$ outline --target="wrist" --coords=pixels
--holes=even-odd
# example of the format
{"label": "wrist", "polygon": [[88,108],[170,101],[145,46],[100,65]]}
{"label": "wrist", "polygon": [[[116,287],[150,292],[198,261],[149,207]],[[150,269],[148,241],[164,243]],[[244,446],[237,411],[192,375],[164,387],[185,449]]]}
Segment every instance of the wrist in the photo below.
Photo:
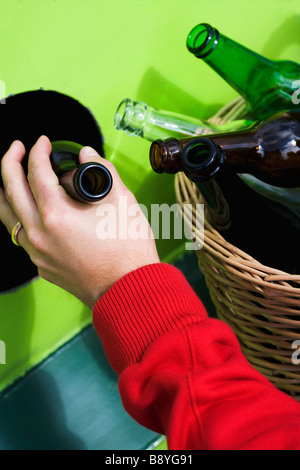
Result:
{"label": "wrist", "polygon": [[140,251],[140,256],[135,258],[128,256],[123,259],[119,257],[117,265],[109,264],[106,269],[101,269],[101,277],[97,276],[92,284],[91,281],[86,288],[90,289],[86,304],[92,309],[94,308],[96,304],[103,296],[109,290],[124,277],[133,272],[146,266],[160,264],[160,260],[156,250],[155,244],[150,249],[146,250],[142,253]]}

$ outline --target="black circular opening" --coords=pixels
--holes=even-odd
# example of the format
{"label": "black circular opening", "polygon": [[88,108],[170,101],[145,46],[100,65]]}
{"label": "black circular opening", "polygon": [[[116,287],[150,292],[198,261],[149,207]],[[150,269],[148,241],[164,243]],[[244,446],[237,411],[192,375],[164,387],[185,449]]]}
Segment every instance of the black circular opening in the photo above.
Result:
{"label": "black circular opening", "polygon": [[[66,140],[76,142],[83,146],[87,145],[92,147],[104,158],[103,138],[100,128],[90,110],[70,96],[55,91],[39,89],[9,96],[4,104],[0,105],[0,124],[1,128],[0,147],[0,159],[4,155],[13,141],[17,139],[22,141],[28,152],[41,135],[46,135],[52,141]],[[12,244],[10,235],[0,222],[0,249],[4,260],[2,275],[0,281],[0,292],[14,289],[28,282],[38,274],[37,269],[23,249]],[[0,186],[3,187],[2,179],[0,174]]]}
{"label": "black circular opening", "polygon": [[100,199],[110,191],[112,184],[112,180],[110,172],[102,165],[90,163],[81,171],[80,176],[79,182],[80,188],[86,196],[88,198],[92,200],[96,200]]}
{"label": "black circular opening", "polygon": [[182,158],[183,165],[188,167],[201,169],[206,167],[215,160],[216,152],[216,146],[209,140],[205,138],[195,138],[185,146],[183,151]]}
{"label": "black circular opening", "polygon": [[204,164],[204,165],[209,161],[211,160],[211,152],[207,145],[203,143],[198,143],[191,147],[189,151],[188,158],[190,164],[199,166]]}

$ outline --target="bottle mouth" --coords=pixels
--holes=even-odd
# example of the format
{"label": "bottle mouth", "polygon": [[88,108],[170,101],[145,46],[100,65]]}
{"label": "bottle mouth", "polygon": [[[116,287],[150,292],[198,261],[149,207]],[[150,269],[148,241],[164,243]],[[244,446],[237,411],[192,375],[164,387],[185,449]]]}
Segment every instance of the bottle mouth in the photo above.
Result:
{"label": "bottle mouth", "polygon": [[162,141],[158,140],[154,141],[151,145],[150,154],[150,160],[151,166],[154,171],[158,173],[162,173],[163,172],[162,165],[163,160],[162,147]]}
{"label": "bottle mouth", "polygon": [[129,99],[123,99],[119,105],[115,114],[114,121],[114,125],[117,130],[122,130],[127,127],[126,126],[126,115],[127,117],[126,111],[129,107],[131,102]]}
{"label": "bottle mouth", "polygon": [[209,55],[214,49],[218,43],[219,37],[219,31],[208,24],[202,23],[193,28],[189,34],[187,38],[187,47],[189,51],[199,58],[203,58]]}
{"label": "bottle mouth", "polygon": [[182,163],[184,171],[188,177],[194,181],[210,181],[220,169],[225,160],[224,154],[219,146],[207,138],[195,138],[184,147],[182,154]]}
{"label": "bottle mouth", "polygon": [[112,178],[111,174],[107,168],[100,164],[95,162],[90,162],[92,163],[83,164],[78,167],[74,180],[75,189],[79,194],[83,198],[88,201],[98,201],[104,198],[110,191],[112,187]]}
{"label": "bottle mouth", "polygon": [[144,123],[145,118],[145,114],[147,110],[147,106],[145,103],[137,101],[133,101],[127,98],[122,100],[117,109],[114,119],[114,126],[117,130],[121,130],[131,135],[135,135],[142,136],[142,131]]}

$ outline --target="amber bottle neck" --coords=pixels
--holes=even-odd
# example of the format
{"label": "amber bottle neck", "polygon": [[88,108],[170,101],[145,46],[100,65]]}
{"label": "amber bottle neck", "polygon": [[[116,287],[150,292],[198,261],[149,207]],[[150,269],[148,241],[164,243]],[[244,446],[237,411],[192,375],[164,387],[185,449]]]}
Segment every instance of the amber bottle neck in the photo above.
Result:
{"label": "amber bottle neck", "polygon": [[[152,143],[150,150],[150,162],[153,170],[159,173],[168,173],[173,174],[183,170],[182,157],[185,148],[188,144],[189,148],[194,143],[198,142],[198,138],[193,137],[185,139],[178,139],[172,138],[164,140],[158,140]],[[239,131],[228,134],[215,134],[211,137],[216,145],[222,148],[230,165],[235,167],[237,171],[245,166],[247,159],[257,153],[259,145],[254,129],[246,131]],[[207,137],[210,138],[209,134]]]}

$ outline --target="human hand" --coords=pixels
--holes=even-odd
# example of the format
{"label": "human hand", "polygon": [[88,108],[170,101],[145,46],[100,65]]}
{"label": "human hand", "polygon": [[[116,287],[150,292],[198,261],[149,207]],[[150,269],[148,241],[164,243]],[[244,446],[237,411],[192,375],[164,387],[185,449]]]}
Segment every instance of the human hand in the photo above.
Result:
{"label": "human hand", "polygon": [[[50,164],[51,143],[46,136],[41,136],[31,150],[29,156],[27,178],[21,165],[25,155],[24,145],[18,140],[13,143],[1,161],[1,171],[5,191],[0,188],[0,217],[10,234],[18,221],[22,222],[22,227],[18,234],[18,242],[28,253],[32,261],[38,268],[39,275],[50,282],[59,286],[74,295],[92,309],[98,299],[117,281],[127,273],[145,265],[159,262],[155,241],[147,220],[140,209],[134,196],[124,185],[112,163],[102,158],[91,147],[84,147],[79,154],[80,163],[91,161],[97,161],[107,167],[112,174],[113,186],[106,198],[98,203],[89,204],[76,201],[69,196],[60,184]],[[122,223],[128,227],[132,221],[140,226],[141,236],[137,239],[124,231],[124,227],[119,227]],[[110,231],[110,238],[102,232],[105,220],[110,224],[114,215],[116,222],[116,237]],[[123,215],[119,218],[120,206]],[[122,205],[118,204],[122,198]]]}

